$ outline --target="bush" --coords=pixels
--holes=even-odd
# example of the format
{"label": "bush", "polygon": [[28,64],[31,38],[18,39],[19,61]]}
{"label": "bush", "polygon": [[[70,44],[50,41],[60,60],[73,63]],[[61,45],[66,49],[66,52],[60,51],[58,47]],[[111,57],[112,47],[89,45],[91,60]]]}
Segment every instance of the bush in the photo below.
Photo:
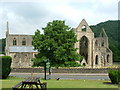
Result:
{"label": "bush", "polygon": [[120,81],[120,71],[118,70],[110,70],[109,73],[109,77],[112,83],[114,84],[118,84]]}
{"label": "bush", "polygon": [[5,79],[7,78],[11,71],[11,66],[12,58],[9,56],[0,56],[0,65],[2,65],[2,70],[1,68],[2,72],[1,70],[2,74],[1,73],[2,77],[0,77],[0,78]]}

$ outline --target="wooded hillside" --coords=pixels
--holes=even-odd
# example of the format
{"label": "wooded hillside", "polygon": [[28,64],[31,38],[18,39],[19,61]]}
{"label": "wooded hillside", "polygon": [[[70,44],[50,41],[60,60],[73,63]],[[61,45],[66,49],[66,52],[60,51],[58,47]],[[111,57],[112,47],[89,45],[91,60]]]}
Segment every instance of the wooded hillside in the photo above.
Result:
{"label": "wooded hillside", "polygon": [[95,37],[98,37],[100,33],[100,32],[102,29],[103,28],[104,28],[108,37],[109,41],[109,46],[113,53],[113,57],[114,61],[119,60],[120,62],[120,46],[119,48],[120,43],[120,39],[119,34],[120,36],[119,31],[120,33],[119,29],[120,31],[120,25],[119,27],[120,23],[120,19],[119,21],[117,20],[108,20],[110,21],[102,22],[96,25],[90,26],[94,33],[95,33]]}

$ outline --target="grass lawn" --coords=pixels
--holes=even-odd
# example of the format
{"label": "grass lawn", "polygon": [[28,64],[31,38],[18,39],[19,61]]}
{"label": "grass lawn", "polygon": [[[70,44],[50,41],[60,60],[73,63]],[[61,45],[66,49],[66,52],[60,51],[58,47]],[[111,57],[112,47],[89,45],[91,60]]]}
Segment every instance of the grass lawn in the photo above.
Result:
{"label": "grass lawn", "polygon": [[[48,80],[44,81],[46,80],[41,80],[41,82],[47,82],[47,88],[119,88],[117,87],[119,86],[110,84],[109,85],[110,81],[102,80],[57,80],[51,79],[53,80]],[[23,78],[9,77],[8,79],[0,80],[1,82],[2,80],[2,88],[11,88],[18,83],[23,80],[25,79]]]}

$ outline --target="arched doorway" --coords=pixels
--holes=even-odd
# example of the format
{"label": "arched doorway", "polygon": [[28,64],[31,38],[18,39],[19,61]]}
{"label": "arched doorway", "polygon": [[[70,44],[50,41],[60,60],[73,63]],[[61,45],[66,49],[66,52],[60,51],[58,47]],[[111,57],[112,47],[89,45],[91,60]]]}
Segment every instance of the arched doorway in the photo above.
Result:
{"label": "arched doorway", "polygon": [[85,58],[87,65],[88,63],[88,38],[85,36],[83,36],[80,40],[80,52],[79,52],[81,56],[83,56]]}

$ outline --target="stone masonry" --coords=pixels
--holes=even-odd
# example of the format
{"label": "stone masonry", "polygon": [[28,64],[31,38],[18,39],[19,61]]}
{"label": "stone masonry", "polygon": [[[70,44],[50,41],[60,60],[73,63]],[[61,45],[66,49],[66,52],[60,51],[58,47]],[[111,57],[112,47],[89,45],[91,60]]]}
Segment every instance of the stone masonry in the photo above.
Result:
{"label": "stone masonry", "polygon": [[[112,52],[109,48],[108,39],[107,35],[104,29],[102,29],[102,30],[99,37],[95,38],[93,32],[85,20],[84,18],[80,23],[77,28],[74,29],[77,36],[78,43],[75,43],[75,48],[78,48],[77,53],[79,53],[82,57],[83,55],[83,59],[80,63],[86,67],[93,68],[104,67],[111,66],[112,64]],[[6,55],[11,56],[12,58],[12,68],[30,68],[32,66],[32,62],[31,59],[34,58],[35,54],[37,54],[37,51],[33,50],[35,48],[32,45],[32,35],[27,35],[13,34],[9,34],[9,26],[7,21],[6,43]]]}
{"label": "stone masonry", "polygon": [[79,24],[77,28],[74,29],[77,36],[77,38],[78,42],[76,43],[75,44],[75,48],[78,48],[77,53],[78,53],[83,56],[83,61],[82,59],[81,64],[87,67],[102,67],[111,66],[112,64],[112,52],[109,48],[108,39],[107,35],[104,29],[102,29],[102,30],[99,37],[95,38],[94,35],[93,31],[91,29],[85,20],[86,19],[83,19],[80,24]]}

